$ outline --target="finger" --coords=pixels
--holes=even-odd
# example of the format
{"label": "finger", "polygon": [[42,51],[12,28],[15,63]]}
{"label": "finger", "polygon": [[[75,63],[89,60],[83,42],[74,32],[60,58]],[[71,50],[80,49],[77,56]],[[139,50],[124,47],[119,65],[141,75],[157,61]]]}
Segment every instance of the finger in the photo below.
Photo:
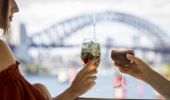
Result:
{"label": "finger", "polygon": [[126,56],[128,60],[132,61],[136,63],[139,63],[140,61],[140,59],[130,54],[127,54]]}
{"label": "finger", "polygon": [[114,66],[119,67],[120,67],[118,64],[114,63]]}
{"label": "finger", "polygon": [[116,53],[121,51],[117,50],[113,50],[110,52],[115,53],[116,51]]}
{"label": "finger", "polygon": [[89,84],[94,83],[97,78],[98,77],[93,77],[95,76],[86,78],[87,79],[81,82],[84,84]]}
{"label": "finger", "polygon": [[96,83],[97,82],[94,81],[90,82],[86,84],[85,83],[85,87],[89,90],[93,88],[96,84]]}
{"label": "finger", "polygon": [[90,62],[86,64],[84,68],[87,69],[89,69],[92,65],[93,67],[98,60],[99,62],[100,56],[96,56],[98,57],[93,58]]}
{"label": "finger", "polygon": [[87,66],[91,66],[95,64],[95,63],[99,61],[100,57],[101,56],[98,56],[94,58],[87,64]]}
{"label": "finger", "polygon": [[128,74],[130,69],[131,68],[125,67],[119,67],[119,69],[121,73],[125,73]]}
{"label": "finger", "polygon": [[79,72],[81,73],[78,73],[79,78],[82,79],[87,77],[90,76],[94,75],[98,73],[97,69],[95,70],[89,70],[91,71],[87,70],[84,69]]}
{"label": "finger", "polygon": [[87,71],[84,73],[83,73],[82,77],[86,77],[94,75],[98,73],[98,71],[97,70],[93,70],[91,71]]}
{"label": "finger", "polygon": [[86,84],[90,83],[96,80],[97,78],[97,76],[85,76],[87,77],[83,77],[80,81],[79,79],[79,83]]}
{"label": "finger", "polygon": [[90,76],[94,75],[98,73],[97,68],[96,68],[93,70],[89,69],[88,71],[86,68],[84,68],[76,75],[80,78],[82,78],[86,76]]}
{"label": "finger", "polygon": [[134,50],[126,50],[126,53],[133,55],[135,55],[134,52]]}
{"label": "finger", "polygon": [[90,67],[89,68],[88,70],[90,71],[97,70],[97,66],[94,66],[94,65]]}
{"label": "finger", "polygon": [[127,54],[127,58],[132,61],[130,65],[131,66],[134,68],[132,69],[137,68],[141,70],[146,70],[144,69],[149,68],[149,66],[139,58],[132,55]]}
{"label": "finger", "polygon": [[93,76],[89,77],[89,80],[94,81],[97,79],[97,76]]}
{"label": "finger", "polygon": [[116,63],[114,63],[115,66],[119,68],[119,67],[123,68],[127,68],[126,69],[130,66],[128,64],[123,66]]}
{"label": "finger", "polygon": [[136,67],[137,66],[135,62],[133,61],[129,61],[131,62],[124,66],[126,66],[132,68]]}
{"label": "finger", "polygon": [[92,89],[96,84],[96,82],[92,82],[90,85],[89,89]]}
{"label": "finger", "polygon": [[85,77],[82,81],[84,83],[95,81],[97,78],[97,76],[89,76]]}
{"label": "finger", "polygon": [[120,67],[122,66],[118,65],[120,64],[114,63],[115,66],[119,68]]}
{"label": "finger", "polygon": [[115,63],[115,65],[119,70],[120,72],[124,73],[128,73],[128,72],[130,68],[129,67],[131,66],[128,65],[122,66],[118,64]]}

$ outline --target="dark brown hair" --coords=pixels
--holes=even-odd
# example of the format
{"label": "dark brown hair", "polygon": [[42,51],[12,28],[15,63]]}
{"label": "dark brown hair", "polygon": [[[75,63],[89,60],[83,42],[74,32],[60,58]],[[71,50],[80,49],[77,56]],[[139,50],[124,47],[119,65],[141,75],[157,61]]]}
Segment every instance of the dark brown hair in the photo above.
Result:
{"label": "dark brown hair", "polygon": [[2,28],[4,32],[5,36],[8,32],[8,18],[9,4],[9,0],[0,0],[0,28]]}

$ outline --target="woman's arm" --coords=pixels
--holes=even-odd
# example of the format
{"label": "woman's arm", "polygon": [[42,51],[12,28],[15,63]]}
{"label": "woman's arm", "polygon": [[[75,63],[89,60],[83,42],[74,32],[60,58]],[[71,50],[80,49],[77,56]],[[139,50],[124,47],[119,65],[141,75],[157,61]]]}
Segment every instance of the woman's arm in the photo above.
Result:
{"label": "woman's arm", "polygon": [[0,71],[1,71],[7,68],[11,65],[16,63],[16,60],[12,52],[8,46],[7,43],[4,43],[6,42],[0,39]]}
{"label": "woman's arm", "polygon": [[64,92],[57,96],[52,98],[51,94],[50,93],[46,87],[45,85],[44,87],[44,85],[40,83],[37,83],[32,85],[39,90],[42,95],[47,99],[45,100],[52,100],[50,99],[55,100],[73,100],[75,99],[71,97],[76,97],[72,94],[74,93],[69,90],[71,89],[66,89]]}
{"label": "woman's arm", "polygon": [[63,93],[58,96],[52,99],[55,100],[74,100],[80,96],[85,93],[95,85],[95,80],[98,78],[94,75],[97,73],[97,67],[93,65],[95,65],[95,64],[99,59],[99,57],[97,57],[95,58],[86,65],[84,67],[82,70],[80,70],[76,77],[69,88],[64,91]]}
{"label": "woman's arm", "polygon": [[97,67],[93,65],[99,60],[98,56],[97,58],[95,58],[90,62],[86,65],[84,67],[82,70],[80,70],[70,87],[64,91],[64,92],[57,96],[52,98],[47,88],[43,85],[38,83],[39,84],[34,84],[34,85],[47,99],[48,100],[75,100],[80,96],[86,92],[90,89],[95,85],[95,80],[98,78],[94,75],[97,74],[97,69],[96,69]]}
{"label": "woman's arm", "polygon": [[75,96],[76,97],[69,89],[65,90],[64,92],[57,96],[51,99],[54,100],[75,100]]}
{"label": "woman's arm", "polygon": [[166,98],[170,99],[170,81],[169,81],[162,76],[158,73],[153,70],[144,62],[139,58],[129,54],[127,54],[127,59],[128,59],[133,63],[128,64],[130,65],[125,66],[121,66],[117,64],[114,65],[117,66],[121,72],[128,74],[149,84],[150,85],[158,92],[163,96]]}
{"label": "woman's arm", "polygon": [[158,73],[152,70],[150,73],[149,75],[148,73],[148,77],[147,77],[142,81],[144,81],[154,88],[157,92],[158,92],[163,96],[166,98],[170,99],[170,81],[166,79]]}

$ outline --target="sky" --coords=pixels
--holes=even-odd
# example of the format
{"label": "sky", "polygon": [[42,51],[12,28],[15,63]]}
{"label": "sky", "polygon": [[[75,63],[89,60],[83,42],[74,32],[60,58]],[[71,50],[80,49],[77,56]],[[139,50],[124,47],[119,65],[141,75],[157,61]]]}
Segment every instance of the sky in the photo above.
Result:
{"label": "sky", "polygon": [[[17,34],[18,30],[17,29],[17,24],[21,23],[21,22],[26,24],[28,33],[29,37],[30,36],[38,32],[40,32],[52,25],[65,20],[67,19],[74,18],[74,17],[86,14],[92,14],[97,12],[112,11],[125,13],[139,17],[149,21],[154,24],[157,25],[166,32],[170,35],[170,28],[169,30],[170,22],[170,1],[168,0],[35,0],[17,0],[18,4],[20,8],[20,12],[16,14],[14,19],[13,26],[14,33]],[[105,42],[108,37],[114,37],[114,40],[115,44],[122,44],[130,46],[134,44],[132,39],[135,35],[142,37],[141,39],[142,45],[152,47],[153,45],[152,41],[153,42],[150,38],[149,39],[147,34],[144,34],[141,32],[127,25],[123,24],[111,23],[108,22],[97,25],[96,26],[96,31],[97,37],[102,42],[100,43],[105,43]],[[83,38],[88,37],[92,37],[93,35],[92,36],[93,31],[92,26],[90,26],[86,28],[67,38],[67,43],[78,44],[82,43]],[[138,33],[142,33],[142,34],[138,34]]]}
{"label": "sky", "polygon": [[54,23],[80,15],[85,14],[96,12],[101,12],[107,10],[109,10],[123,12],[141,17],[146,19],[160,26],[167,31],[170,32],[167,27],[170,25],[170,1],[168,0],[35,0],[26,0],[20,1],[22,0],[17,0],[20,8],[20,12],[16,15],[16,21],[21,21],[26,22],[29,28],[29,34],[31,34],[35,32],[40,31],[48,26]]}

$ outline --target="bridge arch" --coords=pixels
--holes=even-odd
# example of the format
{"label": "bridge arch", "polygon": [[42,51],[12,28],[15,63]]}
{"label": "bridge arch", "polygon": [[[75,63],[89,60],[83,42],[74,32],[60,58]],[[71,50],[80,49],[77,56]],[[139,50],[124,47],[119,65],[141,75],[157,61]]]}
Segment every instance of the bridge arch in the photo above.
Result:
{"label": "bridge arch", "polygon": [[[62,44],[65,38],[86,27],[93,24],[93,21],[92,16],[87,14],[88,15],[83,15],[69,19],[65,20],[55,24],[44,30],[32,36],[31,41],[32,39],[32,46],[53,46],[56,47],[54,46],[64,45]],[[119,12],[107,11],[106,12],[98,13],[96,15],[96,24],[97,24],[104,21],[108,21],[117,22],[129,25],[139,30],[142,30],[146,31],[151,35],[158,41],[159,45],[163,47],[164,48],[170,47],[168,43],[168,36],[166,32],[164,31],[159,27],[146,20],[132,15]],[[37,39],[39,42],[38,44],[36,41]]]}

